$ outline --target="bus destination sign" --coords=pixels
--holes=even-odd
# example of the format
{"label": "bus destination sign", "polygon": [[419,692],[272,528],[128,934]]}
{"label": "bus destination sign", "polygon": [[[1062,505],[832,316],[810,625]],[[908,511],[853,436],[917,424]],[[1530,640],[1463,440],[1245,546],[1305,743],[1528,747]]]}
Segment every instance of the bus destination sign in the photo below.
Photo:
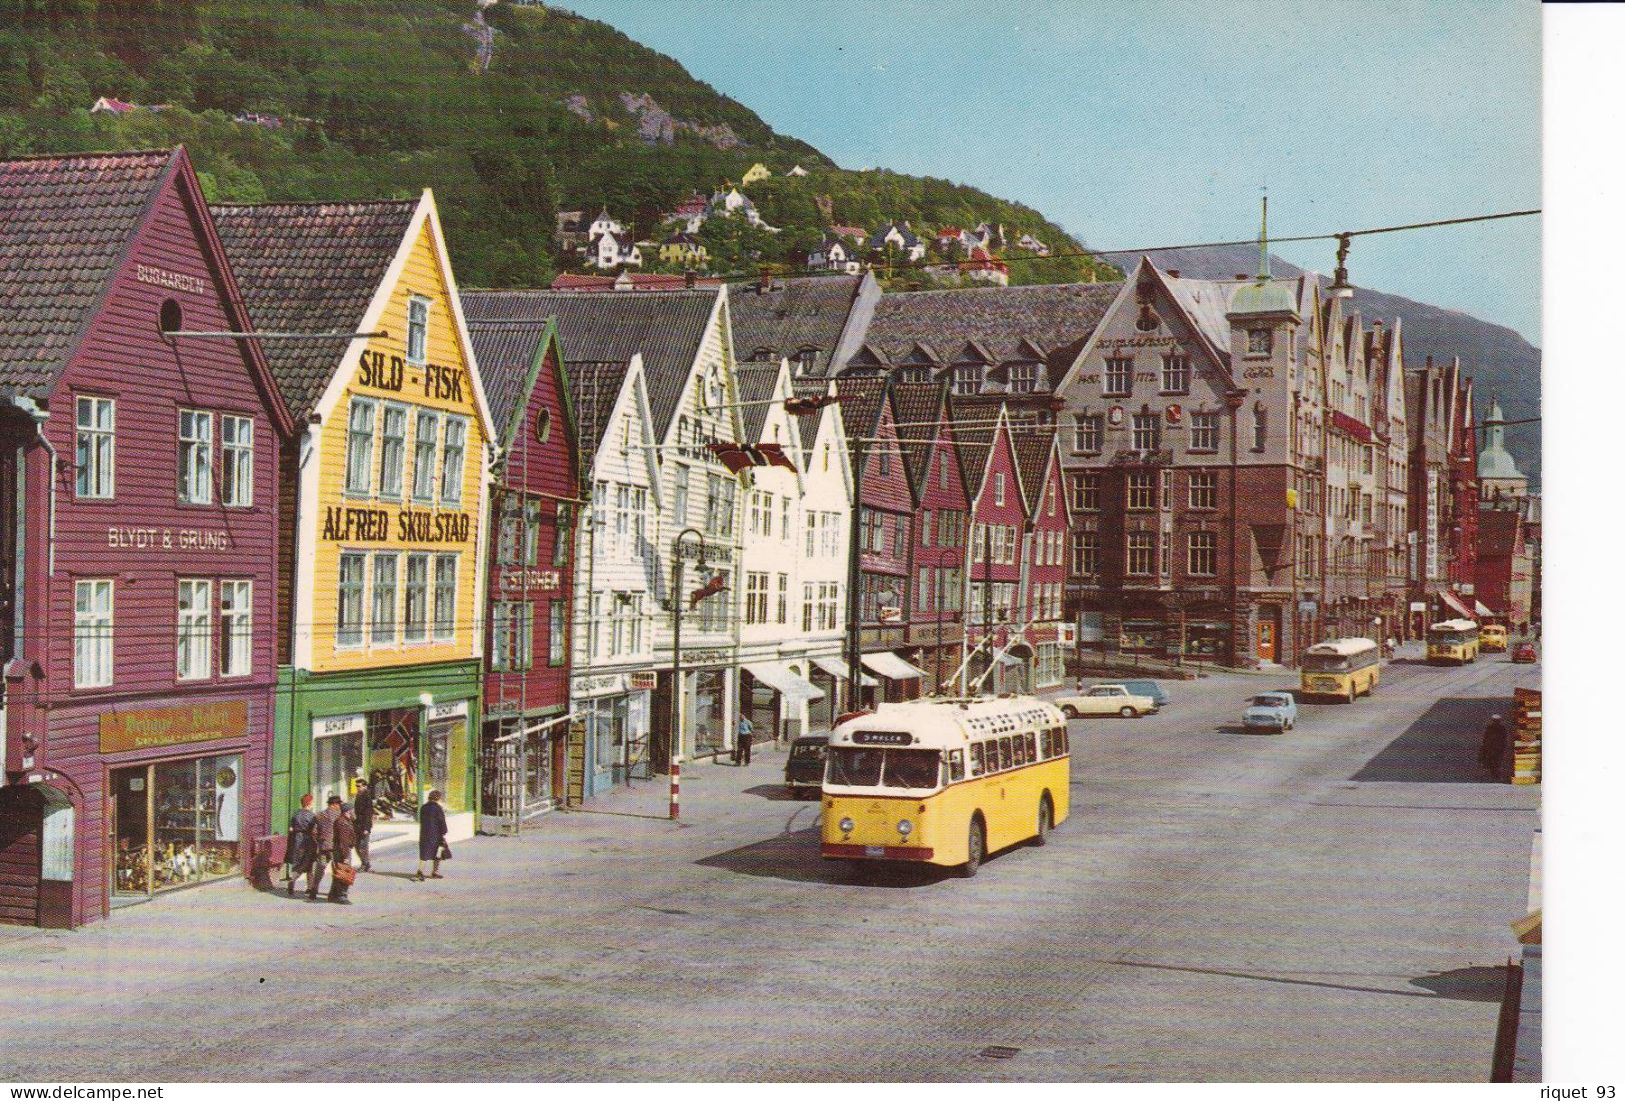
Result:
{"label": "bus destination sign", "polygon": [[874,731],[858,731],[853,733],[852,740],[855,744],[866,745],[895,746],[905,746],[913,744],[915,736],[906,732]]}

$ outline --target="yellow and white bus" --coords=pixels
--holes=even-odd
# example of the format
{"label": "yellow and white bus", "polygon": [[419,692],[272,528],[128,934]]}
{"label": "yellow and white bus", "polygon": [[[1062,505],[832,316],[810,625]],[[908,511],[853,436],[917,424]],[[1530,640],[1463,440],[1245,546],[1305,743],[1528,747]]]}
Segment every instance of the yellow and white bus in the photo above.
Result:
{"label": "yellow and white bus", "polygon": [[1026,840],[1042,846],[1049,831],[1069,815],[1069,743],[1066,720],[1056,707],[1034,697],[927,699],[887,704],[841,721],[830,735],[822,794],[822,856],[827,859],[923,863],[960,868],[965,876],[974,875],[986,855]]}
{"label": "yellow and white bus", "polygon": [[1351,704],[1359,694],[1369,696],[1380,679],[1380,648],[1377,642],[1368,638],[1342,638],[1311,645],[1304,653],[1301,674],[1301,690],[1304,695],[1342,698]]}
{"label": "yellow and white bus", "polygon": [[1505,625],[1487,623],[1480,626],[1479,631],[1479,647],[1481,652],[1494,652],[1505,653],[1508,647],[1508,629]]}
{"label": "yellow and white bus", "polygon": [[1476,660],[1480,646],[1480,626],[1473,620],[1461,618],[1434,623],[1428,628],[1426,654],[1429,664],[1447,663],[1466,664]]}

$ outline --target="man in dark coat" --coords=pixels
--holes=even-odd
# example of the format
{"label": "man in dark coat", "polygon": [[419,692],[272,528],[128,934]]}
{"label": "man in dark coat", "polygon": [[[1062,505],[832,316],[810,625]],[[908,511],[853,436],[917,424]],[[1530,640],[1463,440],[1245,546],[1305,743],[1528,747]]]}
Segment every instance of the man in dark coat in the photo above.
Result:
{"label": "man in dark coat", "polygon": [[353,808],[346,804],[341,806],[339,816],[333,821],[333,849],[332,854],[334,873],[328,896],[329,903],[350,904],[348,896],[349,884],[340,878],[337,870],[340,865],[351,867],[351,851],[358,841]]}
{"label": "man in dark coat", "polygon": [[288,830],[288,848],[285,860],[289,897],[294,896],[296,883],[300,876],[309,874],[315,855],[313,832],[318,817],[312,809],[314,796],[308,793],[302,796],[300,808],[290,819]]}
{"label": "man in dark coat", "polygon": [[419,817],[420,834],[419,841],[419,864],[414,880],[422,882],[425,878],[424,863],[433,862],[429,878],[444,878],[439,871],[441,860],[451,855],[446,840],[448,829],[447,822],[442,804],[443,793],[437,789],[430,792],[426,803],[420,808]]}
{"label": "man in dark coat", "polygon": [[1503,759],[1507,750],[1508,733],[1500,715],[1492,715],[1486,726],[1482,737],[1478,762],[1495,776],[1501,779]]}
{"label": "man in dark coat", "polygon": [[314,833],[316,854],[307,889],[307,899],[312,902],[317,901],[321,882],[328,865],[333,859],[334,839],[334,824],[342,812],[342,801],[339,796],[333,795],[328,798],[326,810],[316,818]]}
{"label": "man in dark coat", "polygon": [[374,805],[373,796],[367,781],[358,779],[356,797],[353,810],[356,839],[355,850],[360,862],[360,871],[371,872],[369,849],[370,835],[374,820]]}

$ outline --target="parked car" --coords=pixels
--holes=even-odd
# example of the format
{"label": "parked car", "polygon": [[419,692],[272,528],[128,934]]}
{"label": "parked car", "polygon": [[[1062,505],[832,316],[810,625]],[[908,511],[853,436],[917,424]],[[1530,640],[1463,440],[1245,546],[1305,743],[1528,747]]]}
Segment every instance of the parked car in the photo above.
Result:
{"label": "parked car", "polygon": [[1537,661],[1537,651],[1533,643],[1525,641],[1517,644],[1513,649],[1510,656],[1510,660],[1515,663],[1533,663]]}
{"label": "parked car", "polygon": [[1150,697],[1159,709],[1168,706],[1169,698],[1166,692],[1157,682],[1150,680],[1128,680],[1120,682],[1132,694]]}
{"label": "parked car", "polygon": [[827,736],[805,736],[795,739],[790,748],[785,767],[785,787],[790,794],[800,796],[810,793],[816,796],[821,790],[828,740]]}
{"label": "parked car", "polygon": [[1133,693],[1122,683],[1097,684],[1082,694],[1060,696],[1052,701],[1068,719],[1086,716],[1119,715],[1127,719],[1158,711],[1158,705],[1152,697]]}
{"label": "parked car", "polygon": [[1243,717],[1244,728],[1248,730],[1272,730],[1278,734],[1293,729],[1297,716],[1297,708],[1294,696],[1287,692],[1270,692],[1256,695],[1250,700]]}

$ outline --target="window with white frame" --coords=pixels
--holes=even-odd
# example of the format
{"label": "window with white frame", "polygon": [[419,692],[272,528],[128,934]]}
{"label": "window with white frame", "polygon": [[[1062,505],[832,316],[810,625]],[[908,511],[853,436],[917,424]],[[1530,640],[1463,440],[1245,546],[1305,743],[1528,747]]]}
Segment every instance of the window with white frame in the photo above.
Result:
{"label": "window with white frame", "polygon": [[221,630],[220,673],[221,677],[237,677],[249,675],[252,670],[252,580],[221,580],[220,585],[220,612]]}
{"label": "window with white frame", "polygon": [[253,430],[254,424],[252,417],[222,414],[222,469],[221,484],[223,505],[234,507],[247,507],[253,505],[254,450]]}
{"label": "window with white frame", "polygon": [[76,465],[75,496],[89,499],[108,499],[114,497],[115,425],[115,399],[81,396],[76,398]]}
{"label": "window with white frame", "polygon": [[465,418],[449,415],[446,419],[441,480],[440,501],[442,505],[457,505],[461,500],[463,484],[465,449],[468,422]]}
{"label": "window with white frame", "polygon": [[397,500],[401,497],[404,471],[407,421],[407,409],[403,406],[387,403],[383,409],[380,455],[379,492],[382,497]]}
{"label": "window with white frame", "polygon": [[424,553],[412,553],[407,556],[405,591],[404,638],[408,642],[422,642],[428,637],[429,577],[431,555]]}
{"label": "window with white frame", "polygon": [[1005,475],[1001,472],[996,472],[993,479],[994,499],[995,506],[1003,506],[1005,503]]}
{"label": "window with white frame", "polygon": [[1191,414],[1189,446],[1192,451],[1217,451],[1220,439],[1219,424],[1219,414],[1215,411],[1202,411]]}
{"label": "window with white frame", "polygon": [[207,679],[211,674],[212,583],[208,580],[180,579],[177,584],[177,680]]}
{"label": "window with white frame", "polygon": [[1167,353],[1162,356],[1162,380],[1161,391],[1166,394],[1185,394],[1189,392],[1191,377],[1190,360],[1187,355],[1180,353]]}
{"label": "window with white frame", "polygon": [[768,595],[768,576],[766,572],[747,572],[746,577],[745,608],[745,622],[749,625],[755,625],[767,622]]}
{"label": "window with white frame", "polygon": [[498,601],[491,604],[492,632],[492,669],[499,671],[523,671],[533,666],[533,605],[527,601]]}
{"label": "window with white frame", "polygon": [[786,573],[777,573],[777,580],[776,621],[782,625],[788,625],[788,620],[789,579]]}
{"label": "window with white frame", "polygon": [[429,313],[429,299],[419,296],[413,296],[408,303],[407,350],[407,360],[417,365],[426,362]]}
{"label": "window with white frame", "polygon": [[1012,364],[1009,369],[1009,392],[1017,394],[1025,394],[1032,393],[1037,386],[1038,376],[1038,364],[1028,362]]}
{"label": "window with white frame", "polygon": [[339,558],[335,637],[336,644],[341,647],[360,646],[364,639],[364,600],[366,555],[359,552],[343,552]]}
{"label": "window with white frame", "polygon": [[1132,448],[1139,451],[1154,451],[1160,446],[1160,437],[1161,415],[1155,412],[1134,413],[1132,420]]}
{"label": "window with white frame", "polygon": [[[548,603],[549,618],[548,663],[552,666],[562,665],[565,660],[565,651],[567,638],[566,609],[565,601],[553,600]],[[640,637],[635,649],[641,649],[641,606],[642,598],[640,594],[633,599],[637,618],[634,619],[634,629]]]}
{"label": "window with white frame", "polygon": [[1154,543],[1153,534],[1149,532],[1130,532],[1127,537],[1127,574],[1135,576],[1149,576],[1153,573],[1154,561]]}
{"label": "window with white frame", "polygon": [[803,589],[801,630],[808,633],[814,629],[815,616],[817,612],[816,605],[816,585],[812,582],[803,582]]}
{"label": "window with white frame", "polygon": [[449,641],[455,637],[457,604],[457,577],[459,554],[435,554],[434,571],[433,623],[433,637],[438,641]]}
{"label": "window with white frame", "polygon": [[975,395],[979,391],[982,373],[982,367],[975,365],[962,365],[955,368],[953,374],[953,391],[955,395],[962,396]]}
{"label": "window with white frame", "polygon": [[673,522],[680,527],[687,527],[690,505],[690,472],[688,466],[677,464],[674,475],[674,489],[672,511]]}
{"label": "window with white frame", "polygon": [[1155,507],[1155,493],[1156,481],[1154,473],[1150,471],[1138,471],[1127,474],[1127,508],[1132,509],[1150,509]]}
{"label": "window with white frame", "polygon": [[790,542],[792,538],[791,522],[792,510],[792,501],[790,495],[786,495],[780,498],[779,529],[781,542]]}
{"label": "window with white frame", "polygon": [[1073,531],[1072,536],[1072,573],[1083,576],[1093,576],[1099,573],[1099,538],[1097,533],[1090,531]]}
{"label": "window with white frame", "polygon": [[377,552],[373,556],[371,641],[376,645],[391,645],[396,641],[397,629],[397,608],[399,577],[399,554],[391,552]]}
{"label": "window with white frame", "polygon": [[212,501],[212,479],[213,413],[183,409],[179,411],[178,444],[179,498],[182,503],[207,504]]}
{"label": "window with white frame", "polygon": [[372,487],[372,456],[376,414],[376,401],[364,398],[352,398],[349,406],[346,447],[346,469],[345,492],[354,495],[370,495]]}
{"label": "window with white frame", "polygon": [[113,582],[109,578],[75,581],[74,640],[74,688],[107,687],[113,682]]}
{"label": "window with white frame", "polygon": [[1105,359],[1104,383],[1104,395],[1118,397],[1127,396],[1132,392],[1133,370],[1133,357],[1112,356]]}
{"label": "window with white frame", "polygon": [[1216,471],[1206,470],[1200,470],[1189,473],[1189,507],[1193,509],[1214,509],[1218,507],[1218,476]]}
{"label": "window with white frame", "polygon": [[413,451],[412,495],[415,502],[433,503],[436,483],[436,458],[439,434],[440,414],[432,410],[416,410]]}

